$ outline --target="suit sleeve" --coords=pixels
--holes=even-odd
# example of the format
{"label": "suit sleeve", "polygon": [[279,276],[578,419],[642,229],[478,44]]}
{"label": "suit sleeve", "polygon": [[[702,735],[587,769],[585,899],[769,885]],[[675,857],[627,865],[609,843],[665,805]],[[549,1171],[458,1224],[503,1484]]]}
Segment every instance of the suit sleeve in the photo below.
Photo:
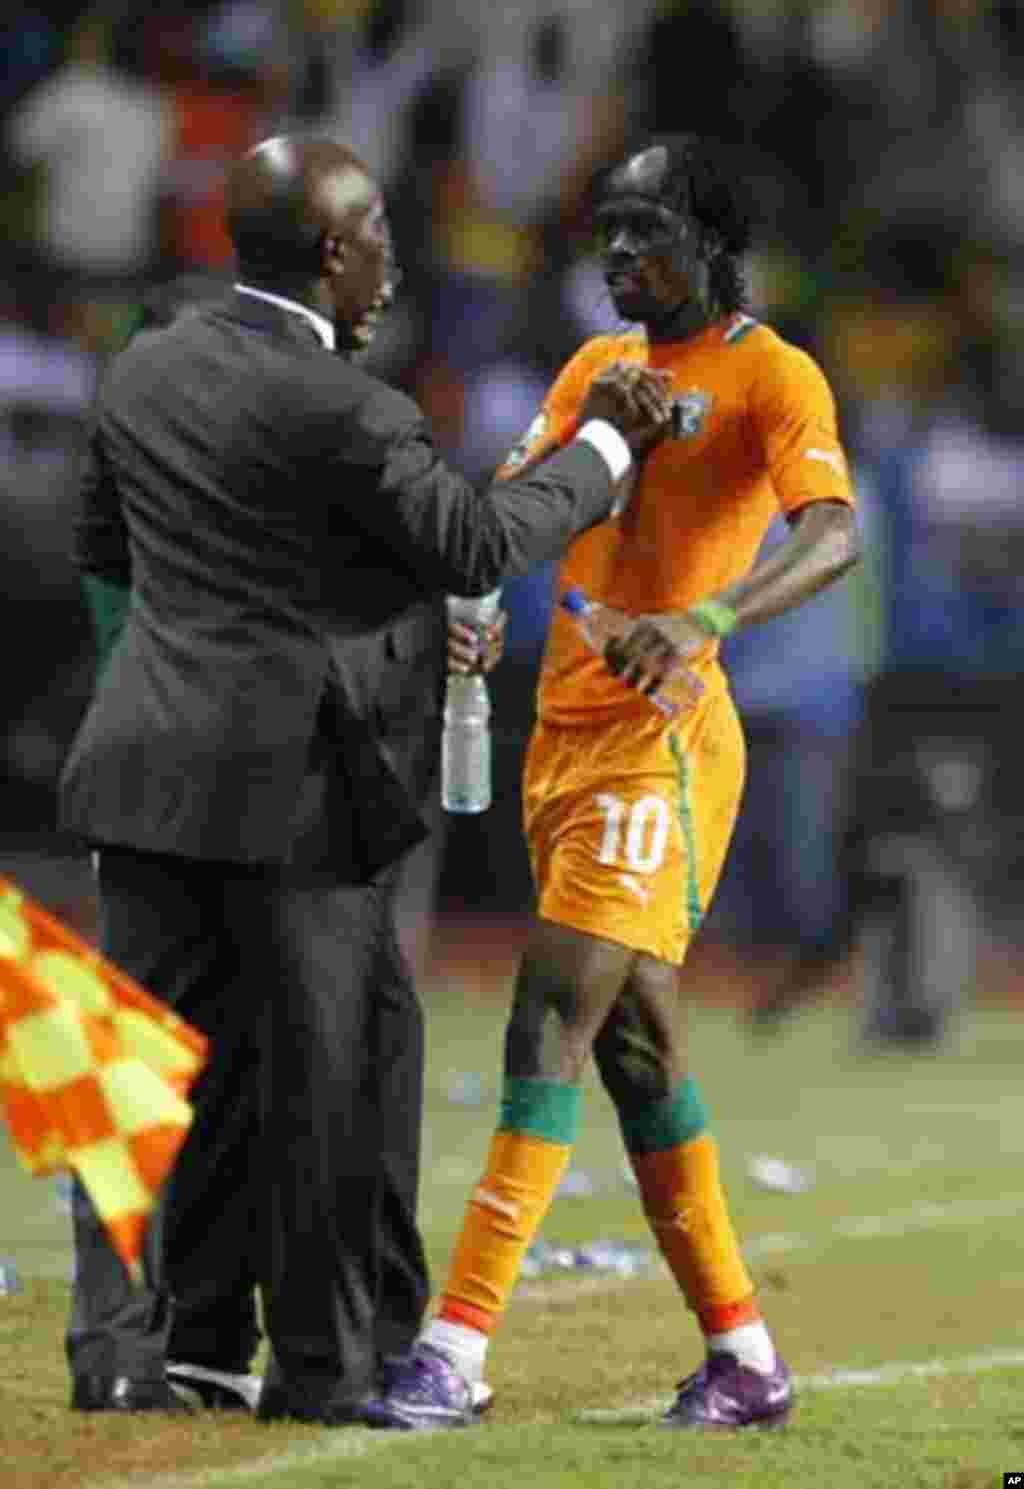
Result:
{"label": "suit sleeve", "polygon": [[349,441],[336,466],[336,488],[343,490],[346,465],[377,466],[376,498],[345,506],[347,517],[391,550],[427,590],[480,595],[548,560],[561,557],[575,535],[608,518],[615,495],[611,474],[603,458],[588,443],[576,441],[521,477],[493,484],[481,493],[439,457],[422,416],[410,401],[388,392],[366,400],[357,411],[356,437]]}
{"label": "suit sleeve", "polygon": [[523,467],[557,451],[573,430],[593,372],[604,359],[594,355],[600,344],[596,340],[580,350],[563,368],[548,391],[542,406],[516,445],[512,448],[497,472],[497,479],[510,479]]}
{"label": "suit sleeve", "polygon": [[74,529],[74,558],[81,572],[98,575],[109,583],[127,585],[131,584],[131,564],[127,530],[115,479],[104,458],[99,431],[95,429],[90,439],[79,483],[79,508]]}
{"label": "suit sleeve", "polygon": [[131,565],[128,538],[115,481],[104,460],[98,431],[94,431],[89,443],[80,481],[79,511],[74,530],[74,557],[80,571],[84,595],[92,622],[101,670],[105,665],[123,629],[130,603]]}
{"label": "suit sleeve", "polygon": [[131,601],[131,553],[128,548],[128,534],[115,481],[103,457],[98,430],[93,431],[83,465],[79,488],[79,514],[74,525],[74,557],[82,579],[82,589],[97,647],[99,673],[103,672],[125,626]]}

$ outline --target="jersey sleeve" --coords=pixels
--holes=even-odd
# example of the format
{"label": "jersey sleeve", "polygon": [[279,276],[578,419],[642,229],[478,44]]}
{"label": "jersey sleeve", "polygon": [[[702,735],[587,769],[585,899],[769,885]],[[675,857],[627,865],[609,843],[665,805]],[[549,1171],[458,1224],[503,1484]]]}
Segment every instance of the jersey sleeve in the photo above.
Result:
{"label": "jersey sleeve", "polygon": [[528,462],[533,462],[559,449],[574,426],[587,389],[594,374],[605,361],[601,340],[597,339],[585,345],[566,363],[549,389],[542,406],[520,439],[508,454],[496,473],[496,478],[505,479],[515,474]]}
{"label": "jersey sleeve", "polygon": [[811,502],[825,500],[855,504],[846,458],[840,441],[834,397],[824,374],[812,358],[800,349],[776,340],[751,386],[750,409],[781,509],[788,514]]}

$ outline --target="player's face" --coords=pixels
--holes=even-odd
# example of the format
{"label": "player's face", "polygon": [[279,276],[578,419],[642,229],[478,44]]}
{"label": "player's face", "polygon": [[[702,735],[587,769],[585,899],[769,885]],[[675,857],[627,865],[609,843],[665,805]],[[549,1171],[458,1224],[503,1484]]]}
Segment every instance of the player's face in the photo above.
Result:
{"label": "player's face", "polygon": [[628,321],[646,321],[670,313],[693,296],[695,244],[692,240],[693,228],[686,218],[653,201],[638,197],[606,200],[596,214],[597,242],[606,284],[617,311]]}
{"label": "player's face", "polygon": [[666,205],[664,188],[668,162],[663,148],[657,147],[630,158],[610,176],[595,217],[597,244],[606,283],[617,312],[627,320],[650,323],[663,320],[698,295],[703,259],[703,240],[699,225],[689,216]]}
{"label": "player's face", "polygon": [[326,188],[328,200],[324,203],[327,241],[326,262],[333,268],[327,279],[339,331],[347,333],[355,347],[365,347],[371,342],[378,320],[392,301],[399,278],[385,205],[373,180],[359,170],[347,169],[332,177]]}

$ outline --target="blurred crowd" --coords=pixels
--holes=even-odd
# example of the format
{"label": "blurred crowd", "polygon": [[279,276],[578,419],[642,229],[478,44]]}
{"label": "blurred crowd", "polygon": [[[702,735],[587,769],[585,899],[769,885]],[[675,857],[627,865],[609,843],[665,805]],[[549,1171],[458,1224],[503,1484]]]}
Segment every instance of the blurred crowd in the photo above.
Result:
{"label": "blurred crowd", "polygon": [[[863,506],[869,556],[859,574],[801,610],[731,642],[730,662],[751,745],[748,795],[723,888],[707,929],[759,970],[753,1016],[771,1027],[857,949],[875,977],[863,996],[865,1034],[879,1038],[936,1038],[976,973],[976,946],[987,937],[1015,945],[1023,804],[1012,765],[1016,683],[1024,641],[1024,318],[1024,14],[1018,0],[509,0],[233,0],[137,8],[112,0],[88,7],[14,1],[0,24],[0,183],[6,260],[0,316],[3,568],[6,683],[0,776],[7,841],[52,831],[53,779],[91,682],[92,645],[67,550],[76,461],[93,388],[106,360],[147,316],[219,291],[233,268],[220,213],[225,161],[265,135],[305,127],[349,141],[385,186],[406,283],[369,356],[374,370],[410,391],[428,412],[445,452],[470,478],[484,480],[528,423],[553,372],[585,337],[616,326],[590,252],[586,191],[594,169],[644,131],[694,129],[726,142],[748,187],[758,232],[748,266],[753,311],[820,359],[836,391]],[[486,823],[450,825],[440,887],[445,903],[515,911],[530,899],[518,824],[517,768],[531,721],[532,684],[552,598],[550,571],[508,586],[509,654],[495,678],[498,802]]]}

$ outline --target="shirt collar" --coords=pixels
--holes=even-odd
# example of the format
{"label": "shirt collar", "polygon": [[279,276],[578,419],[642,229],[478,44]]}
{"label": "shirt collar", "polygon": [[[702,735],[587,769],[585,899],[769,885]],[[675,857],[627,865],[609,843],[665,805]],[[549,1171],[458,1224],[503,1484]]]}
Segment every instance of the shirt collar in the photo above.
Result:
{"label": "shirt collar", "polygon": [[236,282],[234,288],[239,292],[276,305],[286,310],[300,314],[311,324],[324,346],[332,352],[335,348],[335,330],[333,325],[325,316],[305,305],[290,299]]}

